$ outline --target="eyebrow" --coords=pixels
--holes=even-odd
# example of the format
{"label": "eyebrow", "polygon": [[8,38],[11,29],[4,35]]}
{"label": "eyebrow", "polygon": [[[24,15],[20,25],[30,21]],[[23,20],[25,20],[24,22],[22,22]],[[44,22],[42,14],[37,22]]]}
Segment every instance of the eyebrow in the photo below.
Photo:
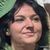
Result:
{"label": "eyebrow", "polygon": [[[25,18],[25,16],[23,15],[16,15],[17,19],[19,17]],[[37,14],[36,14],[34,14],[29,17],[38,16]]]}
{"label": "eyebrow", "polygon": [[32,16],[31,14],[31,18],[33,16],[39,16],[37,14],[33,14]]}
{"label": "eyebrow", "polygon": [[16,18],[21,17],[21,18],[25,18],[25,16],[21,15],[16,15]]}

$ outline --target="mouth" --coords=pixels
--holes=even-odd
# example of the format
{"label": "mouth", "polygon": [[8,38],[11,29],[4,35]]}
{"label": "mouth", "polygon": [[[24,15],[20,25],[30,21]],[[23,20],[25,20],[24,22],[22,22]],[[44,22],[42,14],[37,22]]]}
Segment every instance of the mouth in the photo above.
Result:
{"label": "mouth", "polygon": [[35,33],[31,32],[24,32],[23,34],[31,37],[32,35],[33,37]]}

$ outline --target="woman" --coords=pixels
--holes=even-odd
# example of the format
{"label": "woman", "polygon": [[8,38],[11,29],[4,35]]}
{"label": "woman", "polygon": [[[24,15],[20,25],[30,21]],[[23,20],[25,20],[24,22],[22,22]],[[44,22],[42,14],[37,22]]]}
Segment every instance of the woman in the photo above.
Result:
{"label": "woman", "polygon": [[47,43],[47,41],[43,40],[47,37],[45,37],[47,30],[48,32],[47,20],[46,19],[47,15],[44,9],[44,8],[39,5],[33,0],[17,0],[14,6],[11,10],[12,11],[10,11],[5,15],[2,17],[0,21],[1,21],[0,24],[0,30],[1,34],[0,32],[1,36],[1,40],[2,38],[1,45],[2,45],[0,49],[0,50],[2,49],[5,50],[3,49],[8,50],[6,49],[11,50],[43,50],[43,47],[41,46],[45,46]]}

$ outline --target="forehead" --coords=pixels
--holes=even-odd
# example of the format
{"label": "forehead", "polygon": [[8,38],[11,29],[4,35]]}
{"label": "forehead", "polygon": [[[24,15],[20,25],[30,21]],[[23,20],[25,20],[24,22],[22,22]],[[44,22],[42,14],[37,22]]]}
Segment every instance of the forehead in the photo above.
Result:
{"label": "forehead", "polygon": [[31,6],[27,4],[23,4],[23,5],[20,9],[18,13],[17,12],[16,10],[15,15],[29,15],[29,16],[33,14],[36,14],[34,10]]}

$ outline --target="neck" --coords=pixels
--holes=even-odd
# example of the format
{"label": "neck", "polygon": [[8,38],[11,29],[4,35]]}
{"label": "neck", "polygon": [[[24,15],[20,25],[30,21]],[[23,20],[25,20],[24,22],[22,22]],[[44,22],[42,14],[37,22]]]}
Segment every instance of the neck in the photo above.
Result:
{"label": "neck", "polygon": [[17,44],[12,43],[12,50],[35,50],[36,45],[28,44],[21,44],[17,43]]}

